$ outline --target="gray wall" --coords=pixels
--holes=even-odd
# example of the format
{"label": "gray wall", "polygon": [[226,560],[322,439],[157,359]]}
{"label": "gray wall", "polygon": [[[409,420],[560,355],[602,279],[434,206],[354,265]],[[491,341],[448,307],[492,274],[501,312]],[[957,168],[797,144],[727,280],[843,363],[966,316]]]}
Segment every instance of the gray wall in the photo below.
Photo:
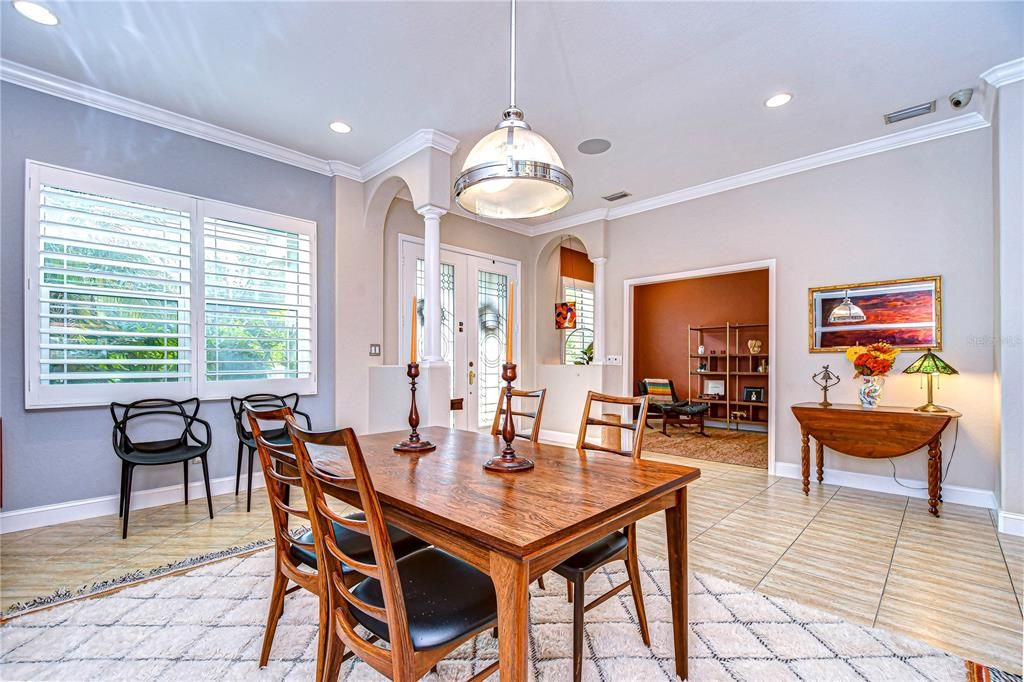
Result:
{"label": "gray wall", "polygon": [[[315,426],[333,422],[334,366],[335,248],[333,190],[330,178],[247,153],[6,83],[0,89],[0,219],[1,223],[0,368],[4,430],[4,511],[118,493],[120,464],[110,448],[111,418],[106,408],[49,409],[28,411],[24,410],[23,304],[24,202],[25,160],[29,159],[316,221],[318,226],[318,305],[323,314],[318,329],[319,367],[319,395],[302,398],[302,408],[311,414]],[[212,423],[214,445],[210,456],[211,478],[234,475],[236,442],[228,401],[211,401],[204,404],[200,415]],[[139,471],[133,489],[140,490],[181,483],[180,467],[154,467]]]}
{"label": "gray wall", "polygon": [[[829,396],[833,402],[857,402],[850,364],[842,354],[808,353],[808,287],[929,275],[942,275],[943,313],[943,350],[938,353],[961,373],[943,379],[935,401],[963,412],[956,451],[946,484],[992,491],[998,488],[999,451],[996,430],[994,358],[990,342],[995,322],[993,295],[992,130],[982,129],[822,168],[611,221],[607,236],[607,353],[622,354],[623,346],[623,283],[625,279],[770,258],[776,258],[776,364],[770,369],[776,376],[776,462],[796,464],[800,456],[800,433],[789,407],[794,403],[819,400],[820,392],[809,379],[826,362],[842,375],[842,382]],[[883,391],[882,405],[920,405],[926,397],[918,378],[899,374],[921,353],[908,350],[900,355]],[[892,472],[889,462],[848,457],[827,452],[825,467],[888,477]],[[925,479],[926,455],[920,452],[894,461],[901,479]],[[605,366],[605,389],[621,391],[623,367]],[[944,437],[945,465],[953,445],[951,428]]]}

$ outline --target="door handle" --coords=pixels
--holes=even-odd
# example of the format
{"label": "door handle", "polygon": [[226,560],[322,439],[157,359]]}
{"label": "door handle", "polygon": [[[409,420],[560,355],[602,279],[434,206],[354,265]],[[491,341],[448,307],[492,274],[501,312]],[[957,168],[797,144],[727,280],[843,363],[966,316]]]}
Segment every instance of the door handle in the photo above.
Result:
{"label": "door handle", "polygon": [[471,370],[469,370],[468,379],[469,385],[473,385],[474,382],[476,377],[477,376],[475,371]]}

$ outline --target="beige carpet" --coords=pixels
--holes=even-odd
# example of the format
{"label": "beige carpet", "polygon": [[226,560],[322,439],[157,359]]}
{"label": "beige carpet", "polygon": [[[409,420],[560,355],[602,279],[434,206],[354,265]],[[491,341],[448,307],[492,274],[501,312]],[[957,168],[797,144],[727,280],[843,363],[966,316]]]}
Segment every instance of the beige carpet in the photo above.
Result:
{"label": "beige carpet", "polygon": [[[668,429],[669,436],[663,435],[660,430],[649,429],[645,432],[643,450],[669,455],[676,455],[717,462],[766,469],[768,460],[767,433],[729,430],[716,428],[707,428],[708,437],[700,436],[694,427],[670,427]],[[660,427],[660,422],[651,422]]]}
{"label": "beige carpet", "polygon": [[[311,680],[315,663],[317,610],[314,596],[302,591],[288,597],[268,667],[259,671],[257,663],[270,588],[273,552],[267,549],[244,557],[230,558],[180,574],[153,580],[105,596],[82,600],[10,619],[0,630],[0,680],[162,680]],[[965,680],[965,661],[914,640],[847,622],[838,617],[782,599],[759,594],[710,576],[690,573],[690,680],[957,680]],[[678,680],[674,673],[667,568],[663,561],[644,558],[642,579],[653,646],[643,646],[628,592],[623,592],[587,613],[584,680],[652,682]],[[565,600],[565,583],[551,575],[545,591],[532,584],[530,643],[531,673],[536,680],[570,680],[572,606]],[[462,680],[495,660],[498,645],[488,631],[451,653],[426,680]],[[586,591],[595,596],[623,579],[621,563],[590,577]],[[353,660],[344,664],[340,678],[349,682],[383,679],[364,664]]]}

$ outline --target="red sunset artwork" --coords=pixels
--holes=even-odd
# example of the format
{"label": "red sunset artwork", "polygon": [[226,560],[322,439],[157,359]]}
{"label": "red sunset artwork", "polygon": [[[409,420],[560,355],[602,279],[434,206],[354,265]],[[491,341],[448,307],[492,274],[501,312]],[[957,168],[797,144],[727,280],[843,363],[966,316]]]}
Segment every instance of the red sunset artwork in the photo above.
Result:
{"label": "red sunset artwork", "polygon": [[[847,329],[820,332],[818,343],[819,348],[838,348],[884,341],[898,347],[923,347],[937,345],[934,315],[935,311],[934,290],[930,287],[921,290],[872,293],[851,297],[851,302],[862,310],[867,318],[863,321],[844,324]],[[820,311],[818,320],[827,320],[831,312],[842,303],[843,298],[819,299]],[[925,322],[929,326],[917,326]]]}

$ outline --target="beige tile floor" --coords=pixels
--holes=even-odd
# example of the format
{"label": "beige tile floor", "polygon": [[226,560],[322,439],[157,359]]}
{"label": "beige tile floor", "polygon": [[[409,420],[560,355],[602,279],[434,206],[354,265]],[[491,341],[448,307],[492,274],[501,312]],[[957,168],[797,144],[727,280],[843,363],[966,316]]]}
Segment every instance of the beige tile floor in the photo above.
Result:
{"label": "beige tile floor", "polygon": [[[941,647],[951,653],[1021,674],[1022,640],[1021,590],[1024,585],[1024,539],[997,534],[990,512],[946,503],[941,519],[932,518],[921,500],[814,483],[809,497],[802,495],[798,481],[770,476],[761,470],[645,453],[702,468],[702,478],[689,489],[689,529],[691,569],[717,575],[761,592],[785,597],[841,615],[851,621],[892,630]],[[121,541],[117,517],[105,517],[0,536],[0,608],[65,587],[74,588],[134,571],[154,568],[188,557],[271,537],[270,518],[264,493],[256,491],[252,513],[245,513],[244,496],[227,495],[214,498],[215,519],[208,519],[202,500],[133,512],[129,538]],[[664,524],[660,515],[641,521],[641,554],[665,557]]]}

